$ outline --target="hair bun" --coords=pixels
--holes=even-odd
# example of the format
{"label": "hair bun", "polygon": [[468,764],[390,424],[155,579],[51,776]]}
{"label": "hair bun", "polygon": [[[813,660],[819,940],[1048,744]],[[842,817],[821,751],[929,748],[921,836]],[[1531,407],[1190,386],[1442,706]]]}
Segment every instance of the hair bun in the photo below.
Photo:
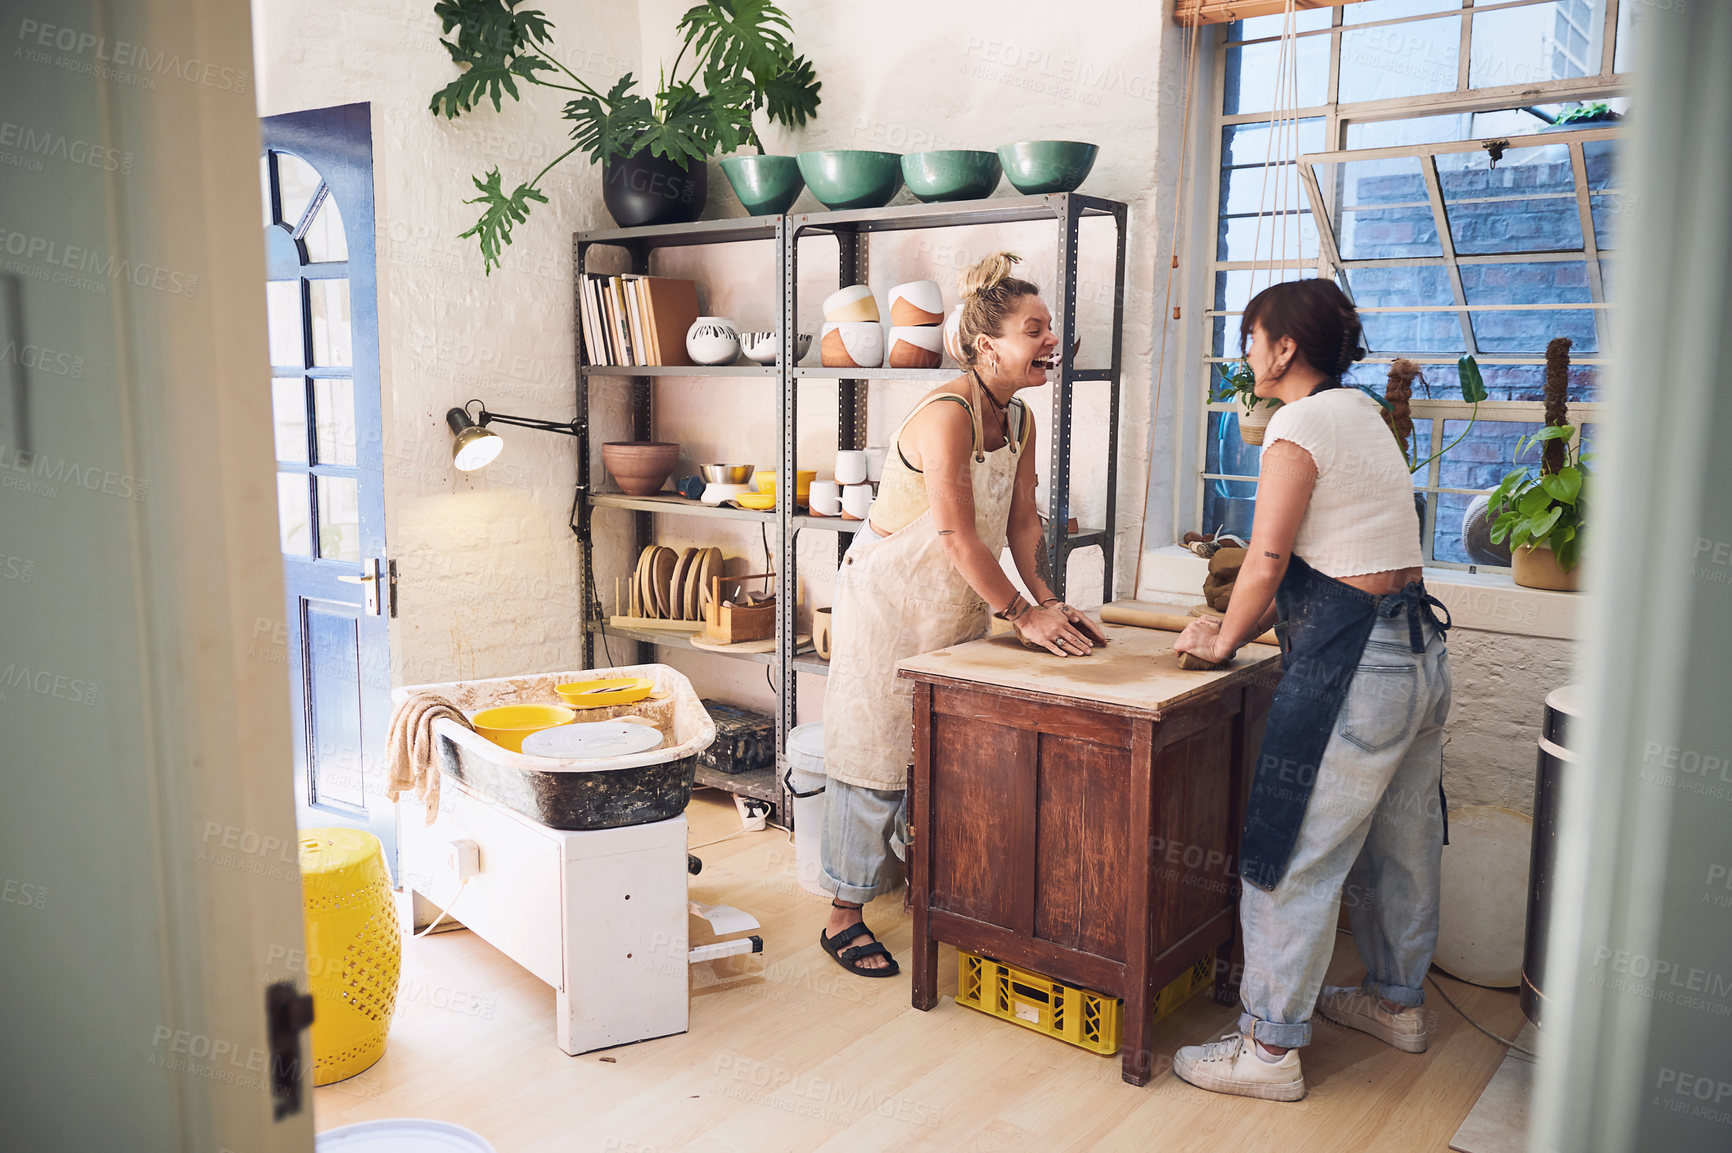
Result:
{"label": "hair bun", "polygon": [[1022,261],[1017,254],[1001,251],[987,257],[959,273],[957,283],[959,295],[965,299],[991,292],[1007,280],[1011,279],[1014,266]]}

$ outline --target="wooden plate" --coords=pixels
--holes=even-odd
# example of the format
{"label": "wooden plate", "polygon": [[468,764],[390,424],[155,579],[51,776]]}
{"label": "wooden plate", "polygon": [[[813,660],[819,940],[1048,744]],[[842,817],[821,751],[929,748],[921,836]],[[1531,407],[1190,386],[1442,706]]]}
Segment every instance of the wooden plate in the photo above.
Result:
{"label": "wooden plate", "polygon": [[671,607],[669,596],[671,579],[678,560],[678,554],[671,548],[659,547],[655,555],[649,580],[659,616],[666,618],[670,617]]}
{"label": "wooden plate", "polygon": [[713,547],[707,550],[707,557],[700,566],[700,615],[706,612],[713,599],[712,578],[724,575],[725,569],[725,559],[721,549]]}
{"label": "wooden plate", "polygon": [[699,609],[701,583],[701,573],[704,561],[708,554],[707,548],[697,548],[687,569],[683,590],[684,601],[683,608],[685,620],[701,620]]}
{"label": "wooden plate", "polygon": [[671,616],[680,620],[690,619],[686,606],[686,584],[691,579],[693,567],[699,552],[697,548],[686,548],[679,554],[671,580],[669,592]]}
{"label": "wooden plate", "polygon": [[631,579],[632,595],[635,606],[631,615],[649,617],[653,610],[653,601],[645,600],[645,594],[647,587],[645,574],[651,565],[656,546],[651,545],[645,548],[641,554]]}

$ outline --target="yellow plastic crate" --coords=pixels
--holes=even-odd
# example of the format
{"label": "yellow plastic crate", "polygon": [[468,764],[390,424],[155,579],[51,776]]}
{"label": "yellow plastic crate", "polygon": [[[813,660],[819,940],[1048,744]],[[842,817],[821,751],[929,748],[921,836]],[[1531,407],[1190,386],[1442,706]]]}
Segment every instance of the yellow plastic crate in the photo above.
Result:
{"label": "yellow plastic crate", "polygon": [[[1102,1055],[1115,1055],[1121,1048],[1123,1000],[1036,974],[958,949],[958,1003]],[[1178,1008],[1212,980],[1216,955],[1212,951],[1158,992],[1152,1002],[1152,1020],[1158,1021]]]}

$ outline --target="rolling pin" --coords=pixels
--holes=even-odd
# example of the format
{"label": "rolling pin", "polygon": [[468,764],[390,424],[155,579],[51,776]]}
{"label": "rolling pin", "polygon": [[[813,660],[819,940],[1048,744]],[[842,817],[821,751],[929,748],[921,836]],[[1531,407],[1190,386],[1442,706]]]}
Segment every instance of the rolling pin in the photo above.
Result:
{"label": "rolling pin", "polygon": [[[1166,631],[1181,632],[1198,618],[1175,611],[1166,612],[1133,604],[1115,603],[1101,606],[1100,619],[1105,622]],[[1185,653],[1178,656],[1181,669],[1197,671],[1212,670],[1220,666]],[[1250,643],[1278,644],[1273,630],[1266,630],[1263,634],[1252,639]]]}

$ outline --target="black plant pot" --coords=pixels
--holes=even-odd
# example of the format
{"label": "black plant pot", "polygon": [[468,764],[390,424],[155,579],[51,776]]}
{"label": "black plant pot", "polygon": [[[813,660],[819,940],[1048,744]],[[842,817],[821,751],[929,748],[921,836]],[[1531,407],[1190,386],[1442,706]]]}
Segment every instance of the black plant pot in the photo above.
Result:
{"label": "black plant pot", "polygon": [[635,227],[654,224],[692,223],[699,218],[707,200],[707,164],[695,161],[690,171],[682,169],[674,162],[654,156],[646,150],[630,158],[615,158],[602,165],[604,202],[610,214],[620,227]]}

